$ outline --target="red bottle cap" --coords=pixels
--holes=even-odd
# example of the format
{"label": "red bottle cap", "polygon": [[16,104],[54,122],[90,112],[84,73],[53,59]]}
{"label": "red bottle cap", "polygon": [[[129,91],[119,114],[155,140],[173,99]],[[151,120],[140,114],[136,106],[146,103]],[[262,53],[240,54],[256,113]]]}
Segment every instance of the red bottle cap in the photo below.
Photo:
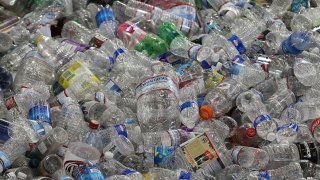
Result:
{"label": "red bottle cap", "polygon": [[246,132],[247,137],[251,137],[250,138],[254,137],[257,133],[255,128],[248,128],[246,131]]}
{"label": "red bottle cap", "polygon": [[89,125],[90,128],[93,129],[98,129],[99,127],[99,122],[95,120],[90,120]]}

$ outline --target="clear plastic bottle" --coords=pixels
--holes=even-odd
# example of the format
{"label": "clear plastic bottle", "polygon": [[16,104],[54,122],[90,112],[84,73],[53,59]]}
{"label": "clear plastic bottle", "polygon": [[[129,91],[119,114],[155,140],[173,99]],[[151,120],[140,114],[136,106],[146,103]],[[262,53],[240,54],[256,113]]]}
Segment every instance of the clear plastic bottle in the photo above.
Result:
{"label": "clear plastic bottle", "polygon": [[293,0],[276,0],[274,1],[273,1],[271,5],[268,10],[269,10],[269,12],[275,16],[280,17],[288,10],[291,5]]}
{"label": "clear plastic bottle", "polygon": [[199,108],[197,102],[197,96],[193,86],[192,85],[188,85],[179,90],[180,97],[180,118],[182,123],[189,128],[193,128],[196,124],[199,119]]}
{"label": "clear plastic bottle", "polygon": [[276,130],[277,126],[273,119],[271,117],[267,112],[266,106],[263,103],[263,95],[259,92],[255,90],[250,90],[240,94],[237,98],[236,104],[239,109],[239,110],[245,112],[249,118],[253,123],[257,131],[257,134],[262,138],[271,141],[275,140],[276,136],[277,135],[273,132]]}
{"label": "clear plastic bottle", "polygon": [[320,15],[319,12],[320,8],[318,7],[314,8],[309,8],[299,14],[297,14],[292,18],[290,26],[291,26],[292,31],[308,31],[313,30],[311,29],[320,25],[318,19],[317,21],[317,17]]}
{"label": "clear plastic bottle", "polygon": [[187,20],[187,19],[178,16],[165,11],[157,7],[151,6],[152,10],[148,11],[137,9],[139,8],[131,7],[136,3],[141,3],[137,1],[130,1],[133,2],[130,6],[128,6],[118,1],[113,4],[113,8],[115,12],[116,11],[120,14],[124,14],[132,18],[135,17],[140,17],[146,19],[150,19],[153,21],[154,25],[154,29],[156,29],[164,22],[171,22],[175,24],[177,28],[181,29],[182,32],[188,36],[191,36],[199,32],[199,27],[196,22]]}
{"label": "clear plastic bottle", "polygon": [[303,32],[293,32],[288,38],[282,42],[281,47],[281,49],[282,53],[287,54],[296,55],[301,54],[304,50],[308,50],[310,47],[312,41],[311,34],[310,34]]}
{"label": "clear plastic bottle", "polygon": [[245,87],[244,86],[233,79],[226,79],[214,89],[207,94],[204,100],[203,104],[200,109],[200,115],[202,119],[206,120],[210,119],[214,117],[219,117],[223,115],[228,112],[234,107],[237,96],[241,93],[245,91]]}
{"label": "clear plastic bottle", "polygon": [[174,54],[181,57],[188,58],[199,61],[200,62],[204,60],[205,60],[211,64],[214,62],[217,62],[219,59],[219,55],[215,53],[214,52],[213,50],[205,46],[199,45],[200,44],[193,43],[187,39],[183,37],[176,37],[171,43],[170,47],[170,51]]}
{"label": "clear plastic bottle", "polygon": [[191,132],[190,133],[180,129],[176,129],[178,130],[161,131],[157,132],[152,132],[144,133],[142,134],[144,142],[144,145],[149,146],[157,146],[155,145],[164,146],[178,146],[183,143],[196,136],[195,135],[195,134]]}
{"label": "clear plastic bottle", "polygon": [[99,122],[95,120],[91,120],[89,123],[89,125],[90,131],[85,134],[83,138],[83,142],[92,146],[96,148],[97,148],[101,153],[103,149],[103,147],[104,149],[101,135],[99,134],[97,129],[99,128]]}
{"label": "clear plastic bottle", "polygon": [[304,58],[297,58],[295,61],[293,68],[295,77],[299,80],[299,82],[306,86],[312,86],[317,78],[318,76],[318,68],[316,64],[312,63],[313,62],[308,59]]}
{"label": "clear plastic bottle", "polygon": [[63,113],[61,118],[59,122],[58,121],[56,127],[60,127],[66,129],[69,135],[69,141],[71,142],[75,142],[81,139],[85,133],[89,131],[88,124],[84,121],[84,117],[81,109],[79,105],[75,101],[70,98],[66,98],[62,108]]}
{"label": "clear plastic bottle", "polygon": [[266,100],[265,104],[268,112],[271,116],[275,118],[279,118],[281,115],[282,111],[292,104],[296,102],[296,98],[294,93],[290,90],[288,89],[284,89],[280,88],[267,100]]}
{"label": "clear plastic bottle", "polygon": [[22,86],[28,84],[28,83],[33,84],[34,84],[39,81],[42,81],[47,84],[53,84],[53,83],[55,79],[55,75],[54,68],[50,61],[49,61],[41,56],[40,54],[35,51],[30,51],[24,58],[21,63],[19,67],[19,70],[16,75],[14,81],[14,88],[15,90],[19,90]]}
{"label": "clear plastic bottle", "polygon": [[240,126],[239,126],[235,132],[234,136],[233,136],[228,139],[230,143],[237,145],[253,147],[258,147],[259,143],[260,143],[264,140],[258,136],[256,130],[253,126],[252,123],[245,123]]}
{"label": "clear plastic bottle", "polygon": [[110,39],[115,38],[115,32],[117,25],[117,21],[116,23],[115,17],[111,8],[107,6],[108,7],[104,7],[100,5],[99,7],[98,5],[98,10],[95,16],[96,22],[100,32],[101,32],[101,34]]}
{"label": "clear plastic bottle", "polygon": [[98,166],[106,177],[108,177],[114,175],[123,175],[128,177],[132,180],[139,180],[143,179],[143,178],[142,174],[132,169],[125,166],[119,162],[113,159],[107,159],[107,160],[100,163],[99,164]]}
{"label": "clear plastic bottle", "polygon": [[19,139],[12,139],[8,141],[0,148],[1,158],[2,162],[0,166],[0,172],[4,172],[4,170],[9,168],[14,160],[20,156],[20,155],[25,153],[28,149],[27,144],[28,142],[23,138]]}
{"label": "clear plastic bottle", "polygon": [[265,169],[267,165],[269,162],[269,157],[266,151],[262,150],[263,149],[249,147],[241,146],[235,146],[232,150],[232,156],[233,162],[241,166],[241,167],[258,170],[263,169]]}

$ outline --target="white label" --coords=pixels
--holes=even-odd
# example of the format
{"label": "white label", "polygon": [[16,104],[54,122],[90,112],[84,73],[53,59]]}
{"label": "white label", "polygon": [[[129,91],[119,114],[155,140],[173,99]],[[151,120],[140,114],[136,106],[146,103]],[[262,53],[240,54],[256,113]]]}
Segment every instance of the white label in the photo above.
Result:
{"label": "white label", "polygon": [[148,79],[144,81],[139,85],[137,86],[136,91],[136,97],[137,99],[143,95],[148,93],[152,91],[163,90],[168,90],[174,93],[176,97],[180,97],[178,95],[178,89],[172,79],[167,76],[163,75],[159,75],[161,76],[156,76]]}
{"label": "white label", "polygon": [[38,146],[38,150],[42,153],[40,154],[44,154],[47,150],[47,148],[44,142],[41,142]]}

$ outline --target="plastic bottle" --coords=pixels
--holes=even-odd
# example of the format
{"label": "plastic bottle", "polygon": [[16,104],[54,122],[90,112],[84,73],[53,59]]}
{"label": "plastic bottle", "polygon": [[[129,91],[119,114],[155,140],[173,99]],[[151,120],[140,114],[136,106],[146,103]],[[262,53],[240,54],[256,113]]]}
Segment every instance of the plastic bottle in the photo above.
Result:
{"label": "plastic bottle", "polygon": [[150,10],[149,12],[132,7],[135,3],[141,3],[137,1],[130,1],[133,2],[130,6],[126,6],[126,5],[119,2],[114,3],[113,5],[114,11],[123,12],[120,14],[124,14],[132,18],[135,17],[140,17],[146,19],[152,19],[155,27],[154,29],[156,29],[164,22],[171,22],[175,24],[177,28],[181,29],[182,32],[188,36],[191,36],[196,33],[199,32],[199,26],[195,23],[197,22],[190,21],[186,19],[167,12],[159,8],[153,6],[149,6],[154,10]]}
{"label": "plastic bottle", "polygon": [[123,175],[128,177],[133,180],[139,180],[143,178],[142,174],[136,171],[125,166],[119,162],[113,159],[108,159],[105,161],[100,163],[98,166],[106,177],[108,177],[114,175]]}
{"label": "plastic bottle", "polygon": [[316,18],[319,14],[319,7],[315,8],[309,8],[299,14],[297,14],[292,18],[290,26],[291,26],[292,31],[308,31],[312,30],[312,28],[319,26],[319,23]]}
{"label": "plastic bottle", "polygon": [[199,119],[199,114],[198,110],[199,108],[197,102],[197,97],[194,89],[192,85],[186,86],[179,90],[180,98],[180,118],[182,123],[189,128],[193,128]]}
{"label": "plastic bottle", "polygon": [[262,138],[267,140],[272,141],[276,138],[276,136],[274,132],[277,127],[276,123],[274,121],[271,117],[267,112],[266,106],[263,103],[263,97],[261,93],[257,91],[253,90],[249,91],[247,91],[239,95],[236,102],[237,106],[241,111],[246,112],[249,118],[253,123],[257,131],[257,134]]}
{"label": "plastic bottle", "polygon": [[233,162],[241,166],[241,167],[258,170],[263,169],[266,167],[269,161],[269,157],[266,151],[262,150],[263,149],[249,147],[241,146],[235,146],[232,150],[232,156]]}
{"label": "plastic bottle", "polygon": [[191,132],[191,133],[185,131],[180,129],[176,130],[162,131],[156,132],[152,132],[144,133],[142,134],[144,142],[144,145],[153,146],[159,145],[160,146],[178,146],[183,143],[192,138],[195,137],[195,134]]}
{"label": "plastic bottle", "polygon": [[242,146],[254,147],[258,147],[259,143],[260,143],[264,140],[258,136],[256,130],[253,126],[252,123],[245,123],[243,124],[237,128],[233,136],[229,138],[229,142],[236,145],[237,144],[241,145]]}
{"label": "plastic bottle", "polygon": [[70,98],[66,98],[62,108],[63,113],[61,118],[59,122],[58,121],[56,127],[60,127],[63,128],[68,132],[69,136],[69,141],[71,142],[75,142],[81,138],[89,129],[87,124],[84,120],[83,114],[81,110],[79,105],[73,100]]}
{"label": "plastic bottle", "polygon": [[286,0],[284,1],[278,0],[274,1],[273,1],[269,9],[268,9],[270,13],[274,15],[274,16],[278,16],[278,17],[282,15],[283,15],[283,13],[287,11],[287,9],[291,6],[292,0]]}
{"label": "plastic bottle", "polygon": [[244,88],[243,85],[232,79],[226,79],[214,89],[207,94],[204,100],[203,104],[200,109],[200,115],[202,119],[206,120],[210,119],[214,117],[219,117],[230,111],[234,105],[235,99],[236,101],[237,96],[245,90],[245,86]]}
{"label": "plastic bottle", "polygon": [[171,43],[170,47],[170,51],[174,54],[181,57],[188,58],[199,61],[200,62],[204,60],[208,61],[210,64],[219,60],[219,56],[216,54],[215,54],[213,50],[207,47],[197,44],[191,42],[185,38],[183,37],[176,37]]}
{"label": "plastic bottle", "polygon": [[99,122],[95,120],[91,120],[89,123],[89,125],[90,131],[86,133],[84,137],[83,138],[83,142],[92,146],[96,148],[97,148],[101,153],[103,149],[103,147],[104,149],[101,135],[99,134],[97,129],[99,128]]}
{"label": "plastic bottle", "polygon": [[282,42],[281,47],[281,49],[282,53],[287,54],[297,55],[302,53],[305,50],[309,49],[310,46],[312,41],[311,38],[310,34],[304,33],[306,32],[293,32],[288,38]]}
{"label": "plastic bottle", "polygon": [[97,26],[99,29],[102,35],[111,39],[114,38],[115,38],[115,32],[117,25],[117,21],[116,23],[115,17],[112,10],[109,6],[105,7],[101,6],[98,6],[98,10],[95,16]]}

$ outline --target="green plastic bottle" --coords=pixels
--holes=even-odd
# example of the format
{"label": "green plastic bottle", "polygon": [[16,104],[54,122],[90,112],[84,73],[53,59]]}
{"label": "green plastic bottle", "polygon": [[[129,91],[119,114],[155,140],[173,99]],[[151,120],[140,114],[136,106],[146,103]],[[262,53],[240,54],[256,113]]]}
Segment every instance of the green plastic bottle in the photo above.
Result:
{"label": "green plastic bottle", "polygon": [[169,45],[170,45],[173,40],[174,39],[179,36],[187,38],[180,30],[178,30],[174,24],[169,22],[164,22],[159,28],[158,32],[158,36],[162,39]]}
{"label": "green plastic bottle", "polygon": [[157,36],[153,34],[147,34],[143,40],[139,43],[136,45],[134,49],[140,52],[145,51],[146,51],[151,58],[155,58],[162,54],[166,53],[169,49],[169,47],[167,43],[164,40]]}

